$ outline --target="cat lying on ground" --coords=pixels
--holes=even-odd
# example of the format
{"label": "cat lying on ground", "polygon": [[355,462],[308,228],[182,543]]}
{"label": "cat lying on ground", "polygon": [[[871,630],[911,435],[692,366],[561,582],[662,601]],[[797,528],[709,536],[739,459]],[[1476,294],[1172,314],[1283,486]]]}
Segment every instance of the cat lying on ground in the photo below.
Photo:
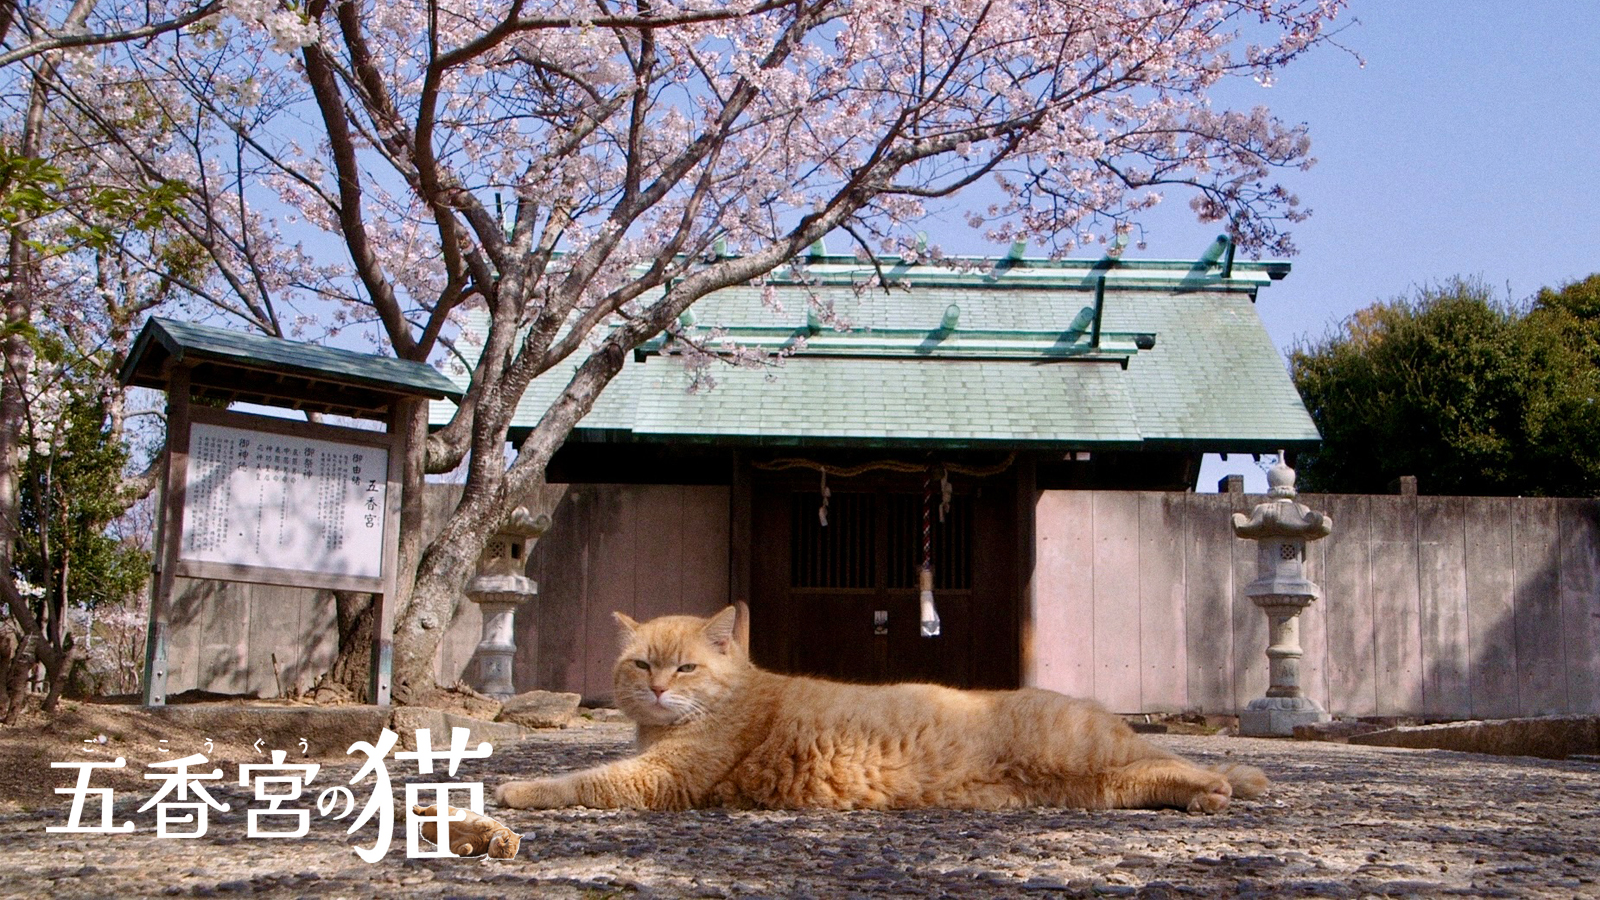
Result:
{"label": "cat lying on ground", "polygon": [[[450,852],[462,857],[486,855],[494,859],[515,859],[520,847],[521,836],[497,820],[465,809],[447,806],[446,815],[452,817],[449,823]],[[425,818],[420,827],[423,837],[437,845],[437,806],[412,806],[412,814]]]}
{"label": "cat lying on ground", "polygon": [[638,726],[638,755],[566,775],[505,783],[494,792],[497,804],[523,809],[574,806],[676,810],[699,807],[877,809],[932,807],[991,809],[1036,805],[1087,808],[1174,807],[1192,812],[1219,813],[1233,797],[1252,798],[1266,790],[1268,779],[1255,767],[1201,768],[1147,742],[1098,704],[1044,690],[966,691],[925,684],[862,685],[775,674],[754,666],[747,657],[747,610],[742,603],[710,618],[667,616],[641,624],[618,612],[624,647],[614,670],[615,702]]}

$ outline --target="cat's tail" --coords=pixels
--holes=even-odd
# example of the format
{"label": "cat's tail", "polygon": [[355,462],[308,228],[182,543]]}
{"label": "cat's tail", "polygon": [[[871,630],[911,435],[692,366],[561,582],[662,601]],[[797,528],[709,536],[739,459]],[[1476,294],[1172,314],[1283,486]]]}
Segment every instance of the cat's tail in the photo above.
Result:
{"label": "cat's tail", "polygon": [[1232,789],[1232,797],[1240,799],[1252,799],[1264,794],[1271,782],[1263,771],[1253,766],[1238,764],[1229,764],[1212,768],[1213,770],[1227,779]]}

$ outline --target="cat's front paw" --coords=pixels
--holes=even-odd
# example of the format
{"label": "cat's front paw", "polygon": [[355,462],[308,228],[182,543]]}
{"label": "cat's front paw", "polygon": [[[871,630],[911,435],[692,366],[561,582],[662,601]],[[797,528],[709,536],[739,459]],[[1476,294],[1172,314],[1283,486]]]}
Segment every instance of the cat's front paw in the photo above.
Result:
{"label": "cat's front paw", "polygon": [[1228,779],[1220,776],[1214,776],[1207,785],[1194,794],[1187,805],[1187,812],[1194,813],[1214,814],[1220,812],[1228,806],[1233,792]]}
{"label": "cat's front paw", "polygon": [[497,805],[521,809],[549,809],[575,805],[576,797],[565,782],[558,778],[540,778],[528,781],[516,781],[504,783],[495,789],[494,798]]}

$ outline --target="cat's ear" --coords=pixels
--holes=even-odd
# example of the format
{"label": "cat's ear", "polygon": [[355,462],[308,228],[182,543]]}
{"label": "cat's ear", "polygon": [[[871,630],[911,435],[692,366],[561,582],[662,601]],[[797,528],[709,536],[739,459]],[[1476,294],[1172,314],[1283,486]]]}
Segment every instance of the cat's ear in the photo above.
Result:
{"label": "cat's ear", "polygon": [[736,606],[729,606],[711,618],[703,628],[703,634],[708,642],[724,654],[728,654],[735,644],[740,609]]}
{"label": "cat's ear", "polygon": [[750,646],[750,611],[747,603],[741,600],[734,604],[737,619],[733,638],[735,643],[748,655]]}
{"label": "cat's ear", "polygon": [[619,639],[624,646],[631,640],[641,624],[621,611],[613,611],[613,617],[620,626]]}

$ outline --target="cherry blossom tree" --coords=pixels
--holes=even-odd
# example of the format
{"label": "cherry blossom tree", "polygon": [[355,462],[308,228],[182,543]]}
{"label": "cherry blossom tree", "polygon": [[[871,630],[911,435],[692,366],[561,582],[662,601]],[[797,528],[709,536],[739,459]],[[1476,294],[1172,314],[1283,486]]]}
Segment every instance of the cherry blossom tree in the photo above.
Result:
{"label": "cherry blossom tree", "polygon": [[[465,464],[465,493],[437,536],[424,544],[416,505],[406,507],[395,653],[396,698],[429,687],[432,655],[486,537],[543,478],[547,462],[638,343],[675,328],[680,313],[712,290],[761,280],[828,234],[848,235],[864,252],[938,255],[914,242],[917,225],[973,185],[990,186],[966,222],[998,243],[1024,238],[1057,254],[1124,232],[1170,188],[1187,196],[1201,219],[1221,221],[1244,249],[1290,252],[1286,226],[1304,215],[1276,173],[1310,164],[1307,134],[1262,110],[1214,110],[1208,95],[1225,78],[1265,80],[1326,37],[1343,0],[598,0],[378,2],[230,0],[224,14],[154,35],[67,54],[52,74],[47,127],[76,136],[97,178],[172,200],[161,237],[118,246],[128,269],[170,288],[182,301],[277,335],[368,329],[400,358],[438,360],[457,329],[451,317],[471,303],[489,312],[482,356],[455,419],[431,435],[420,410],[409,423],[420,450],[407,464],[407,486]],[[555,368],[570,380],[512,456],[504,451],[512,416],[530,381]],[[349,684],[361,683],[362,644],[352,639],[340,664]],[[177,6],[153,13],[165,22],[182,16]]]}
{"label": "cherry blossom tree", "polygon": [[[72,409],[104,412],[104,438],[117,445],[123,436],[124,406],[107,367],[125,347],[139,318],[169,292],[147,278],[149,261],[162,262],[155,233],[175,185],[158,186],[152,191],[105,176],[87,142],[95,137],[62,109],[68,54],[87,54],[171,34],[216,16],[221,3],[126,6],[95,0],[18,0],[0,5],[0,229],[4,326],[0,334],[0,601],[12,626],[0,648],[0,710],[8,723],[22,710],[23,688],[34,665],[42,665],[51,689],[44,706],[52,709],[75,657],[70,636],[63,631],[65,569],[56,586],[26,591],[16,555],[27,503],[60,499],[62,511],[78,498],[25,495],[19,470],[29,454],[36,460],[62,448],[45,435],[61,436],[60,398],[72,394]],[[125,508],[154,484],[153,469],[127,478],[120,490],[94,497],[106,514]],[[64,517],[35,518],[27,535],[58,557]],[[68,529],[94,528],[79,516]],[[41,363],[39,349],[49,347],[49,361]],[[102,426],[90,421],[83,426],[93,433]]]}

